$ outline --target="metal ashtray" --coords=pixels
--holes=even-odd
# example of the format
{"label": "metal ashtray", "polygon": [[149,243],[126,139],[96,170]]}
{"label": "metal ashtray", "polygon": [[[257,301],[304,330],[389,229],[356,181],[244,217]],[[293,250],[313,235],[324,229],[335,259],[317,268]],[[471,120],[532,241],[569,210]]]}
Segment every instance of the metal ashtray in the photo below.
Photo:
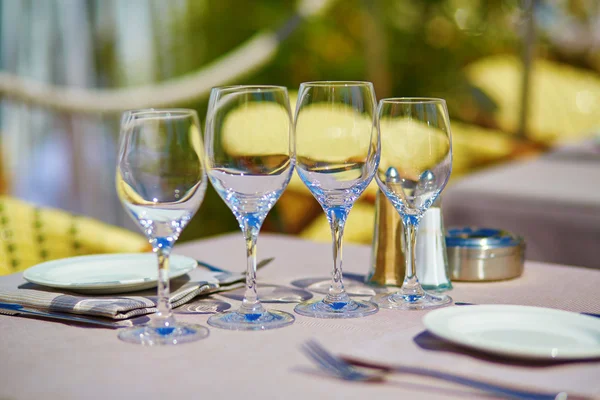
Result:
{"label": "metal ashtray", "polygon": [[446,245],[450,272],[452,281],[491,281],[511,279],[519,276],[523,273],[525,250],[525,243],[523,238],[506,231],[496,229],[484,228],[466,227],[448,229],[446,235]]}

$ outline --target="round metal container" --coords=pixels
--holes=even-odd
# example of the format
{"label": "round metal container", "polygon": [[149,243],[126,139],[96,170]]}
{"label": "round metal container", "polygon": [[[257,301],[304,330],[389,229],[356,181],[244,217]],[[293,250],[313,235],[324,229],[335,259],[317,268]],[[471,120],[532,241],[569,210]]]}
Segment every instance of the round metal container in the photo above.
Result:
{"label": "round metal container", "polygon": [[506,231],[487,228],[466,227],[448,229],[446,235],[446,245],[450,272],[452,281],[491,281],[511,279],[520,276],[523,271],[525,251],[525,243],[523,238]]}

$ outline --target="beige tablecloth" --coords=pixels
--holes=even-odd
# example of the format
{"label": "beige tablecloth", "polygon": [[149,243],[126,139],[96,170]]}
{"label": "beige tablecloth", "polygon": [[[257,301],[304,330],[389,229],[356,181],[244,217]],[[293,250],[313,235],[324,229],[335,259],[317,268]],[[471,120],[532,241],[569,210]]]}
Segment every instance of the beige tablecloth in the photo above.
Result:
{"label": "beige tablecloth", "polygon": [[[348,383],[322,376],[298,349],[306,339],[315,338],[336,352],[364,356],[377,360],[424,366],[502,382],[509,382],[546,390],[565,390],[600,397],[600,361],[557,364],[532,364],[498,359],[467,351],[444,343],[427,334],[421,321],[426,312],[402,312],[382,310],[373,316],[349,320],[322,320],[296,316],[296,322],[290,327],[265,332],[240,332],[211,329],[210,337],[203,341],[174,347],[147,348],[118,341],[114,330],[69,326],[65,324],[0,315],[0,399],[153,399],[168,396],[172,399],[365,399],[446,399],[487,398],[478,392],[424,378],[398,376],[383,384]],[[512,281],[480,284],[456,283],[451,295],[457,301],[476,303],[508,303],[551,307],[580,312],[600,312],[599,284],[600,271],[528,262],[523,277]],[[327,277],[331,267],[331,247],[284,236],[262,235],[258,245],[259,258],[273,256],[277,259],[260,273],[260,282],[288,285],[293,281],[305,278]],[[236,271],[244,270],[244,243],[240,233],[178,246],[178,252]],[[181,320],[205,324],[209,314],[204,314],[211,304],[222,309],[240,304],[227,297],[216,297],[212,300],[198,300],[181,308],[176,316]],[[347,245],[344,250],[345,270],[364,274],[368,268],[370,253],[369,247]],[[269,304],[268,306],[292,312],[294,304]],[[11,275],[0,280],[18,279]]]}
{"label": "beige tablecloth", "polygon": [[446,227],[461,226],[473,226],[499,228],[524,236],[527,244],[526,259],[555,263],[600,268],[600,253],[597,248],[600,241],[600,147],[593,147],[593,143],[587,142],[576,146],[566,147],[533,160],[515,162],[488,169],[463,178],[443,191],[443,211]]}

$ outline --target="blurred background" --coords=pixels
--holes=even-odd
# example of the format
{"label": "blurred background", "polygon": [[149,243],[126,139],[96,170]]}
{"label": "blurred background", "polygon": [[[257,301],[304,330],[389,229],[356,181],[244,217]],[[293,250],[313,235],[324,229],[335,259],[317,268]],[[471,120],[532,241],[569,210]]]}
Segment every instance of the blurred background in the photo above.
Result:
{"label": "blurred background", "polygon": [[[447,99],[452,120],[454,155],[453,173],[450,184],[477,170],[517,159],[537,157],[558,145],[594,138],[600,125],[600,2],[593,0],[151,0],[0,0],[0,192],[42,207],[53,207],[139,232],[122,210],[113,185],[120,113],[128,108],[177,106],[195,108],[204,124],[209,89],[216,85],[262,83],[288,86],[293,101],[300,82],[312,80],[365,80],[374,82],[378,98],[394,96],[433,96]],[[263,231],[290,233],[314,240],[331,241],[329,227],[322,210],[296,177],[267,219]],[[239,230],[232,214],[211,188],[200,210],[182,236],[181,241]],[[348,242],[368,243],[372,241],[375,188],[370,188],[351,212],[344,239]]]}

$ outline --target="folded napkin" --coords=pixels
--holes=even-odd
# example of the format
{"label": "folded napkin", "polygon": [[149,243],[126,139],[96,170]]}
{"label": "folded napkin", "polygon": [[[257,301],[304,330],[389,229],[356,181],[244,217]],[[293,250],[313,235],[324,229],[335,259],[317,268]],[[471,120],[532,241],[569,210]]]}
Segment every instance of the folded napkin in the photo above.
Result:
{"label": "folded napkin", "polygon": [[[77,314],[102,317],[120,320],[156,312],[157,296],[156,288],[131,293],[104,295],[88,295],[69,292],[63,289],[53,289],[30,283],[24,280],[21,273],[4,277],[0,282],[0,302],[13,303],[28,307],[55,312]],[[223,274],[199,269],[195,269],[186,275],[171,280],[171,288],[170,301],[173,308],[185,304],[198,295],[211,293],[219,287],[219,278]]]}

